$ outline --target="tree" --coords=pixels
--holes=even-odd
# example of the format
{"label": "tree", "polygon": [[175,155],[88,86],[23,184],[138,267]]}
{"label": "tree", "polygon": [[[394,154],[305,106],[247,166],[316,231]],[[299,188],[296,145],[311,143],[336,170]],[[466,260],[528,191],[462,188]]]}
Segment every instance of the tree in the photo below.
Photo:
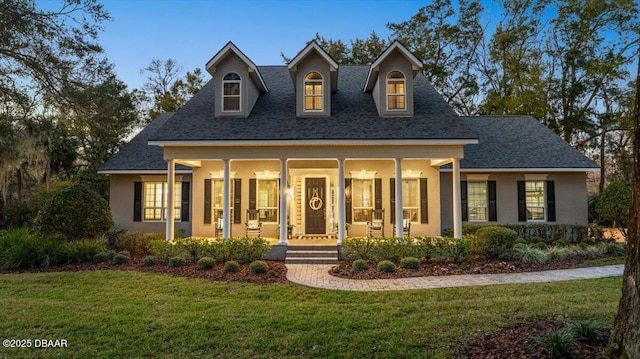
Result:
{"label": "tree", "polygon": [[640,287],[637,283],[640,283],[640,48],[637,52],[638,56],[638,70],[636,80],[636,89],[633,122],[634,133],[633,146],[633,164],[632,191],[627,242],[627,249],[623,276],[622,295],[609,344],[608,352],[618,358],[640,359]]}
{"label": "tree", "polygon": [[623,235],[627,236],[626,230],[628,223],[629,211],[631,192],[631,184],[627,181],[618,181],[610,183],[600,196],[596,205],[596,211],[601,219],[612,223],[612,225],[618,227]]}
{"label": "tree", "polygon": [[102,49],[96,41],[102,22],[109,20],[110,16],[96,0],[65,0],[57,11],[46,11],[37,9],[35,0],[3,0],[0,4],[0,72],[0,101],[10,109],[23,105],[36,94],[49,101],[69,104],[65,89],[79,87],[88,82],[92,82],[102,77],[110,67],[105,58],[101,57]]}
{"label": "tree", "polygon": [[[339,64],[345,65],[349,64],[364,65],[372,63],[382,52],[387,47],[387,43],[376,34],[373,30],[368,39],[360,39],[350,40],[350,47],[346,45],[342,40],[327,39],[316,33],[315,38],[307,42],[307,46],[311,41],[315,41],[324,50]],[[288,64],[293,59],[281,53],[284,62]]]}

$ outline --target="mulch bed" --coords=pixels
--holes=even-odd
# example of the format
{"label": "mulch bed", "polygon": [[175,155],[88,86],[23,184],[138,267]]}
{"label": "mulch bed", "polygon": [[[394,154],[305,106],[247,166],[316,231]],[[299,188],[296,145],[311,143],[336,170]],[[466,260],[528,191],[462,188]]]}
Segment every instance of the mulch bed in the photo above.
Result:
{"label": "mulch bed", "polygon": [[480,259],[470,259],[457,263],[446,261],[430,261],[421,263],[420,269],[416,270],[403,268],[398,265],[395,273],[378,272],[376,266],[376,262],[369,262],[369,269],[364,271],[354,271],[351,267],[352,261],[340,261],[338,266],[332,268],[329,272],[332,275],[343,278],[356,279],[385,279],[409,277],[435,276],[465,274],[480,274],[513,273],[527,272],[573,268],[578,267],[587,260],[583,258],[573,258],[571,259],[549,261],[543,264],[526,264],[517,262]]}
{"label": "mulch bed", "polygon": [[213,269],[209,270],[198,270],[196,263],[188,263],[181,267],[169,267],[166,262],[160,262],[159,264],[151,266],[144,266],[143,261],[143,257],[132,257],[128,263],[120,265],[112,264],[111,262],[95,263],[82,263],[53,266],[42,268],[34,268],[15,270],[0,269],[0,273],[30,273],[51,272],[74,271],[117,270],[135,271],[142,272],[160,273],[178,277],[200,278],[216,282],[225,282],[234,281],[261,284],[280,283],[284,283],[288,282],[286,278],[287,270],[283,261],[264,261],[268,264],[269,268],[268,273],[258,274],[252,274],[249,268],[249,264],[241,264],[239,272],[233,273],[225,273],[223,270],[223,263],[217,263]]}
{"label": "mulch bed", "polygon": [[[476,359],[509,359],[513,358],[526,359],[544,359],[553,357],[539,345],[538,338],[564,326],[563,322],[554,319],[544,320],[535,320],[532,319],[514,324],[492,333],[482,334],[465,343],[461,358]],[[577,339],[571,350],[573,358],[595,359],[606,358],[604,354],[610,328],[604,327],[601,332],[604,337],[602,341],[597,343]]]}

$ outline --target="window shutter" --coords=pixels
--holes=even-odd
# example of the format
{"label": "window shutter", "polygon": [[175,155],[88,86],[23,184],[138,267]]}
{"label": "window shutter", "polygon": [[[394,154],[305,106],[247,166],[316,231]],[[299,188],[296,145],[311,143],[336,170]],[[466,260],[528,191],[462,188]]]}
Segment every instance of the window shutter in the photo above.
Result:
{"label": "window shutter", "polygon": [[517,181],[518,208],[518,221],[527,221],[527,213],[525,193],[525,181]]}
{"label": "window shutter", "polygon": [[375,178],[374,182],[375,202],[375,209],[379,210],[382,209],[382,179],[380,178]]}
{"label": "window shutter", "polygon": [[396,203],[395,182],[395,178],[390,178],[390,188],[391,206],[390,215],[391,223],[395,225],[395,207]]}
{"label": "window shutter", "polygon": [[547,181],[546,186],[547,194],[546,192],[547,200],[547,221],[554,222],[556,221],[555,197],[555,185],[554,181]]}
{"label": "window shutter", "polygon": [[352,179],[350,178],[345,178],[345,213],[345,222],[348,223],[352,223],[352,204],[351,187]]}
{"label": "window shutter", "polygon": [[181,205],[181,221],[188,222],[190,219],[190,182],[182,182]]}
{"label": "window shutter", "polygon": [[241,223],[241,179],[234,179],[234,188],[233,211],[234,215],[233,222],[234,224],[238,224]]}
{"label": "window shutter", "polygon": [[489,199],[488,208],[488,220],[491,221],[497,221],[497,204],[496,195],[497,197],[496,190],[496,181],[488,181],[488,201]]}
{"label": "window shutter", "polygon": [[249,179],[249,209],[256,209],[256,179],[251,178],[253,179]]}
{"label": "window shutter", "polygon": [[425,224],[428,223],[428,193],[427,178],[420,178],[420,221]]}
{"label": "window shutter", "polygon": [[461,203],[462,221],[468,221],[468,194],[467,181],[461,181]]}
{"label": "window shutter", "polygon": [[204,224],[211,224],[212,222],[212,183],[211,179],[205,179],[204,182]]}
{"label": "window shutter", "polygon": [[140,222],[142,219],[142,182],[134,182],[134,198],[133,221],[136,222]]}

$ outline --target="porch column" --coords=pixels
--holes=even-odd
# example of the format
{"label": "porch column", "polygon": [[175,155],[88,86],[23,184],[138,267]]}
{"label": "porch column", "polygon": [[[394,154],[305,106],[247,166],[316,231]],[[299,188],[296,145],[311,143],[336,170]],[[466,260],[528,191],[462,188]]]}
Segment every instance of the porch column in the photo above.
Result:
{"label": "porch column", "polygon": [[230,205],[229,206],[230,200],[230,159],[223,159],[224,164],[223,177],[223,238],[228,238],[231,236]]}
{"label": "porch column", "polygon": [[175,181],[175,160],[171,159],[172,160],[167,160],[168,165],[167,180],[167,196],[166,201],[167,205],[166,212],[166,240],[169,242],[173,241],[174,237],[175,197],[174,193]]}
{"label": "porch column", "polygon": [[338,217],[337,219],[338,223],[337,244],[341,245],[345,237],[346,233],[345,229],[346,224],[345,197],[345,175],[344,166],[345,158],[338,158],[338,183],[337,187],[338,209]]}
{"label": "porch column", "polygon": [[402,187],[403,183],[402,176],[402,158],[396,158],[395,161],[396,168],[395,169],[396,174],[395,189],[395,211],[396,215],[395,222],[395,227],[396,233],[394,234],[396,238],[404,238],[403,225],[403,198]]}
{"label": "porch column", "polygon": [[287,159],[282,158],[284,159],[280,159],[280,195],[279,216],[280,214],[279,222],[280,226],[279,241],[279,245],[288,245],[287,236],[288,229],[287,216]]}
{"label": "porch column", "polygon": [[456,158],[453,158],[452,162],[453,176],[452,174],[453,188],[453,234],[454,238],[462,238],[462,222],[461,199],[460,170],[460,160]]}

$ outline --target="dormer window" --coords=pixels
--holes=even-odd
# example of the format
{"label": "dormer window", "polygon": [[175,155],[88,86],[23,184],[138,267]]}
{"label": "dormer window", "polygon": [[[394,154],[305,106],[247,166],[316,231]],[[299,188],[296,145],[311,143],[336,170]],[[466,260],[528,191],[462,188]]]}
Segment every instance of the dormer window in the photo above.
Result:
{"label": "dormer window", "polygon": [[237,73],[231,72],[225,75],[223,79],[223,111],[240,111],[241,85],[241,78]]}
{"label": "dormer window", "polygon": [[406,110],[406,106],[405,95],[406,97],[405,88],[406,80],[404,74],[398,71],[391,71],[387,76],[387,110]]}
{"label": "dormer window", "polygon": [[317,72],[310,72],[305,76],[304,81],[304,111],[323,111],[323,87],[324,85],[322,76]]}

